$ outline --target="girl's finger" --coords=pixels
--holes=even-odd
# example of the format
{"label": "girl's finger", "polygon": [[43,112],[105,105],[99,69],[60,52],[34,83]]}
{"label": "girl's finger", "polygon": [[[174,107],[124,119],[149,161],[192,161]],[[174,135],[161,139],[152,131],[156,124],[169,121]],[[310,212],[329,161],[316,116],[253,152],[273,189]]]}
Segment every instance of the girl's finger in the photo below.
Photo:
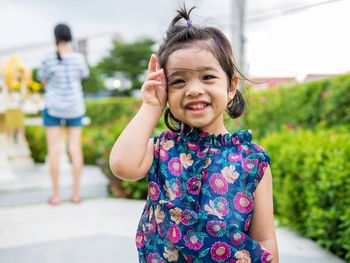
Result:
{"label": "girl's finger", "polygon": [[152,54],[149,61],[148,67],[148,71],[151,72],[151,73],[156,71],[157,63],[157,58],[155,54]]}
{"label": "girl's finger", "polygon": [[144,82],[144,87],[153,86],[157,86],[162,85],[162,82],[157,80],[148,80]]}
{"label": "girl's finger", "polygon": [[160,65],[157,57],[155,54],[156,60],[156,71],[159,71],[160,69]]}
{"label": "girl's finger", "polygon": [[163,69],[160,69],[162,70],[152,72],[151,75],[150,73],[146,79],[146,81],[149,80],[153,80],[163,76],[164,74]]}

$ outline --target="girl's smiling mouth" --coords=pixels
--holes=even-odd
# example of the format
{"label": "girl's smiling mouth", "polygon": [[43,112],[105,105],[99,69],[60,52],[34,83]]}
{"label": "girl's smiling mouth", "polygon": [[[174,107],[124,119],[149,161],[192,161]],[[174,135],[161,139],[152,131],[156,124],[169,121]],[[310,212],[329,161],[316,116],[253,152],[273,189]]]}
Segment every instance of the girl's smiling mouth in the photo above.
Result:
{"label": "girl's smiling mouth", "polygon": [[188,110],[192,112],[199,113],[203,112],[207,107],[207,106],[211,104],[205,101],[193,101],[185,104],[186,111],[187,110]]}

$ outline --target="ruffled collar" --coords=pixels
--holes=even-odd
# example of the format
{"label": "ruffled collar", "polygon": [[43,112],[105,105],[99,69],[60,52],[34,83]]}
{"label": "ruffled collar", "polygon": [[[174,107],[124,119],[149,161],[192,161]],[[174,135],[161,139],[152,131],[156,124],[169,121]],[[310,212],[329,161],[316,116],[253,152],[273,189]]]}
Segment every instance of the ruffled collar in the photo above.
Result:
{"label": "ruffled collar", "polygon": [[225,145],[236,145],[241,144],[248,143],[252,141],[252,133],[248,130],[239,130],[233,133],[219,134],[220,135],[212,134],[207,133],[209,132],[204,132],[198,128],[189,127],[191,128],[186,129],[178,133],[180,137],[186,141],[218,146]]}

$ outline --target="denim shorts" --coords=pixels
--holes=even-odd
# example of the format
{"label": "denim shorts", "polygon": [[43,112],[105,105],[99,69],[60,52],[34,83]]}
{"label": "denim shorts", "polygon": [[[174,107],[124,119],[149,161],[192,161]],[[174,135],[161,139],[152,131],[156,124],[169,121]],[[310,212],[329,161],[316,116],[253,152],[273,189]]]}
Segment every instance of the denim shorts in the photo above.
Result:
{"label": "denim shorts", "polygon": [[49,115],[48,110],[45,108],[42,114],[44,125],[46,127],[62,126],[73,127],[80,127],[82,126],[82,122],[83,116],[81,116],[74,118],[62,118],[56,117]]}

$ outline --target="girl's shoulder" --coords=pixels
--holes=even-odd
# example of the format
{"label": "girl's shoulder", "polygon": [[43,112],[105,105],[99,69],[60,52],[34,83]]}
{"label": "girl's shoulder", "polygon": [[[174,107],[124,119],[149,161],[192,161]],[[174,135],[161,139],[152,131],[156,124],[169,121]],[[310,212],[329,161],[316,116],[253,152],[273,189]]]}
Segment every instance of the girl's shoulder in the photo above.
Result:
{"label": "girl's shoulder", "polygon": [[264,148],[256,142],[253,139],[252,131],[250,130],[240,130],[238,133],[241,139],[240,142],[240,147],[239,147],[245,154],[248,158],[256,158],[261,162],[265,162],[270,163],[270,157]]}

